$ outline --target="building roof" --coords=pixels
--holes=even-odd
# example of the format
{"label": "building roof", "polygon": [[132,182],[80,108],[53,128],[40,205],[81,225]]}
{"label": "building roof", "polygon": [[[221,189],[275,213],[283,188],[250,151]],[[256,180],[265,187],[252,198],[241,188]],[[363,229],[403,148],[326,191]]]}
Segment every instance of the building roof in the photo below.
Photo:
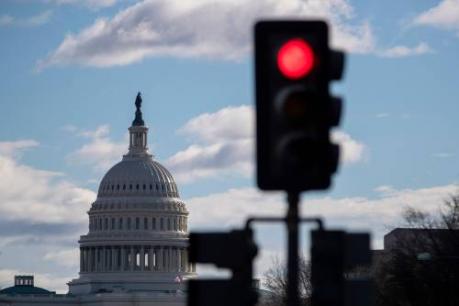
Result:
{"label": "building roof", "polygon": [[16,285],[11,287],[10,287],[0,290],[0,294],[11,295],[52,295],[56,293],[45,289],[39,287],[31,286],[33,285],[28,286],[22,285]]}

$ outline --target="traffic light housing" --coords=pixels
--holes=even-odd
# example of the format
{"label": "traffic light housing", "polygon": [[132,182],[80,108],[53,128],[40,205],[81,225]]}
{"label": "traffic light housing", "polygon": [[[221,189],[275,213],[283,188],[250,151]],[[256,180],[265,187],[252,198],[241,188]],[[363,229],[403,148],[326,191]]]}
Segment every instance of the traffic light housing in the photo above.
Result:
{"label": "traffic light housing", "polygon": [[330,49],[328,43],[328,25],[322,21],[261,21],[255,25],[255,64],[257,151],[257,183],[262,190],[273,190],[302,191],[329,188],[331,180],[331,175],[336,172],[339,158],[339,147],[330,141],[330,129],[339,124],[342,105],[341,99],[331,96],[329,92],[329,82],[341,78],[344,62],[344,54]]}
{"label": "traffic light housing", "polygon": [[190,233],[189,261],[193,263],[211,263],[220,268],[226,268],[232,270],[232,275],[231,279],[204,279],[190,280],[188,283],[188,306],[213,306],[217,305],[226,306],[252,306],[256,304],[258,299],[257,293],[253,285],[253,260],[257,254],[258,249],[253,239],[253,233],[251,229],[245,229],[241,230],[234,230],[228,233]]}
{"label": "traffic light housing", "polygon": [[[333,230],[313,230],[311,233],[311,267],[312,305],[317,306],[368,306],[372,305],[372,285],[368,277],[369,270],[372,258],[370,247],[370,238],[369,234],[363,233],[347,233],[343,231]],[[355,270],[359,268],[362,270]]]}

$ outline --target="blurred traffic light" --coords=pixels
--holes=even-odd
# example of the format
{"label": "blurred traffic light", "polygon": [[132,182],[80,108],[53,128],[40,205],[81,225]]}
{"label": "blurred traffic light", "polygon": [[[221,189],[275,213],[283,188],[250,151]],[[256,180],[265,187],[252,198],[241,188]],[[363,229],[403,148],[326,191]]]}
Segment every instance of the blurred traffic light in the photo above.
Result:
{"label": "blurred traffic light", "polygon": [[260,188],[266,190],[277,190],[300,191],[329,188],[331,175],[336,172],[339,158],[339,147],[330,141],[330,128],[339,124],[342,105],[341,99],[329,96],[329,81],[340,78],[343,70],[344,54],[330,49],[328,43],[328,28],[326,23],[321,21],[262,21],[255,25],[255,52],[257,139],[257,181]]}
{"label": "blurred traffic light", "polygon": [[252,306],[256,304],[258,299],[257,293],[253,283],[253,262],[258,250],[253,238],[252,230],[248,229],[242,230],[234,230],[228,233],[190,233],[190,239],[189,260],[193,263],[211,263],[220,268],[226,268],[232,270],[232,275],[231,279],[222,279],[190,280],[188,283],[188,306],[216,306],[214,305],[229,306]]}
{"label": "blurred traffic light", "polygon": [[312,305],[317,306],[368,306],[372,305],[372,288],[370,280],[368,278],[371,262],[370,239],[369,234],[359,233],[347,233],[342,231],[315,230],[311,232],[311,267]]}

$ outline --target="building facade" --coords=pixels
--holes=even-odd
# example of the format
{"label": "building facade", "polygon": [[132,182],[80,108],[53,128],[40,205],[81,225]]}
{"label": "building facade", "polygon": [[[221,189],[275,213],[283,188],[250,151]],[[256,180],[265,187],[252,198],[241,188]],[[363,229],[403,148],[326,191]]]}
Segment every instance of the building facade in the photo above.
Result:
{"label": "building facade", "polygon": [[103,177],[98,190],[97,198],[88,212],[89,218],[89,230],[87,234],[80,237],[80,270],[79,277],[70,281],[68,294],[60,295],[53,292],[41,295],[25,294],[7,294],[6,289],[0,291],[0,305],[35,305],[39,303],[69,305],[185,305],[185,280],[195,274],[194,267],[188,261],[188,212],[184,203],[180,198],[177,186],[170,172],[153,158],[148,149],[148,130],[143,121],[141,109],[142,100],[139,92],[136,101],[136,108],[135,118],[129,130],[129,149],[120,162],[113,166]]}

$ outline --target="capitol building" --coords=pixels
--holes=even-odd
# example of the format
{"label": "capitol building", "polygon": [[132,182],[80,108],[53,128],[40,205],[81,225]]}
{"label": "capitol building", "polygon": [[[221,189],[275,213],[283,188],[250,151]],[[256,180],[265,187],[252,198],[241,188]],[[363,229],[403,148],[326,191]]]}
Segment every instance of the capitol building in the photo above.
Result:
{"label": "capitol building", "polygon": [[15,277],[14,286],[0,290],[0,306],[7,305],[84,305],[90,306],[107,305],[114,306],[137,305],[177,306],[186,304],[186,280],[195,275],[195,267],[188,262],[188,230],[187,226],[189,214],[184,203],[180,198],[177,186],[170,172],[153,158],[148,151],[148,128],[143,121],[141,109],[142,99],[139,92],[135,101],[136,109],[135,118],[129,130],[129,149],[120,162],[113,166],[105,175],[100,183],[96,199],[88,212],[89,220],[89,229],[87,234],[81,236],[79,240],[80,254],[80,269],[79,276],[68,283],[69,289],[68,294],[58,294],[36,286],[32,275],[19,275]]}

